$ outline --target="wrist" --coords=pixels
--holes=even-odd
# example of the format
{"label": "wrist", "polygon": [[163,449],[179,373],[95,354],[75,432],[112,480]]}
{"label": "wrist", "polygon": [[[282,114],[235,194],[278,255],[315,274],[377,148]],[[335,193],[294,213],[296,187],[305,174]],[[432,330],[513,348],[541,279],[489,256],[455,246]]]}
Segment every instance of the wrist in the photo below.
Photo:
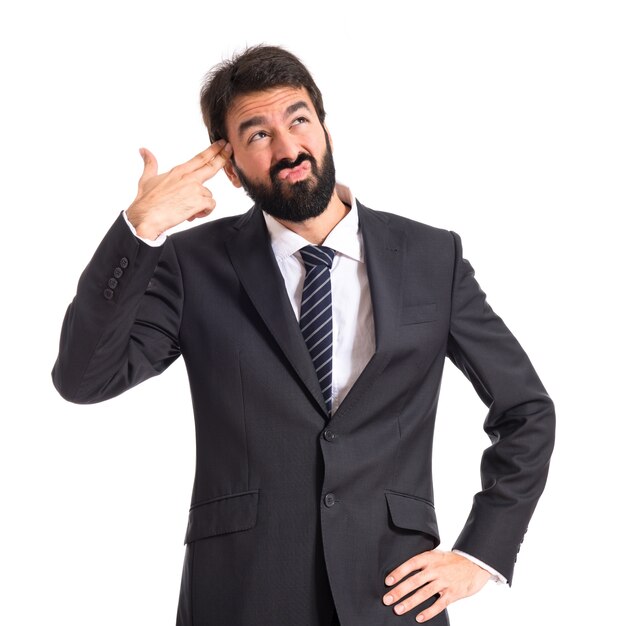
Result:
{"label": "wrist", "polygon": [[162,231],[152,228],[146,226],[142,224],[135,228],[137,236],[143,239],[156,240],[160,236]]}
{"label": "wrist", "polygon": [[151,223],[145,219],[145,212],[143,211],[133,203],[125,212],[127,220],[134,230],[136,235],[143,239],[156,240],[162,233],[164,229],[155,224]]}

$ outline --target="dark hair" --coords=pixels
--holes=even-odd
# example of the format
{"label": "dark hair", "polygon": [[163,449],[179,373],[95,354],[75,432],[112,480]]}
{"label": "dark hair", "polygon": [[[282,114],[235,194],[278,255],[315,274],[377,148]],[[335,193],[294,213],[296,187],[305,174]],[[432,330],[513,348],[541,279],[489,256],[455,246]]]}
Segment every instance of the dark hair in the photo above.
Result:
{"label": "dark hair", "polygon": [[205,76],[200,96],[200,102],[203,120],[208,130],[212,142],[226,137],[226,115],[229,107],[237,96],[280,87],[306,88],[320,121],[324,123],[325,113],[321,93],[308,70],[296,56],[280,47],[261,44],[247,48],[244,52],[234,55],[232,59],[223,61],[210,70]]}

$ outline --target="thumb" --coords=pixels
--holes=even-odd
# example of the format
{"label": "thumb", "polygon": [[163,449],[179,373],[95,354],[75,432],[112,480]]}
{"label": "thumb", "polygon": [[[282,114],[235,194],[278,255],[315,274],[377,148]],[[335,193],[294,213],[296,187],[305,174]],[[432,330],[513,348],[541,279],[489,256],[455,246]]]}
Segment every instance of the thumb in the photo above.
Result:
{"label": "thumb", "polygon": [[144,168],[139,182],[142,182],[157,175],[158,171],[158,165],[156,157],[146,148],[140,148],[139,152],[144,162]]}

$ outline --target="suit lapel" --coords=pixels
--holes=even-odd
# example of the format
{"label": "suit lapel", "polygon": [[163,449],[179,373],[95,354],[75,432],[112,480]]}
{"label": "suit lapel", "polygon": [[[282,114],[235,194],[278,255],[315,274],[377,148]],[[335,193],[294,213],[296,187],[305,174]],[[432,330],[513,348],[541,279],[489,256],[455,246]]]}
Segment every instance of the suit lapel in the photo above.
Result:
{"label": "suit lapel", "polygon": [[[290,303],[281,273],[272,250],[270,239],[261,211],[254,206],[235,225],[237,232],[226,244],[232,262],[245,290],[267,327],[324,416],[327,411],[312,361]],[[341,404],[332,420],[350,411],[363,394],[370,388],[391,357],[401,303],[403,236],[401,231],[394,231],[383,214],[372,211],[357,201],[360,227],[363,238],[367,271],[372,300],[375,331],[376,351]]]}
{"label": "suit lapel", "polygon": [[372,386],[391,358],[398,325],[398,316],[400,311],[403,261],[403,233],[392,229],[385,215],[374,211],[364,206],[357,200],[360,229],[363,238],[364,254],[371,294],[374,320],[376,349],[374,354],[348,393],[331,419],[339,418],[352,410],[358,401]]}
{"label": "suit lapel", "polygon": [[317,376],[308,350],[285,288],[284,281],[273,252],[269,235],[261,211],[254,206],[234,225],[238,232],[227,241],[227,249],[234,267],[248,296],[284,354],[322,412],[326,416],[326,408]]}

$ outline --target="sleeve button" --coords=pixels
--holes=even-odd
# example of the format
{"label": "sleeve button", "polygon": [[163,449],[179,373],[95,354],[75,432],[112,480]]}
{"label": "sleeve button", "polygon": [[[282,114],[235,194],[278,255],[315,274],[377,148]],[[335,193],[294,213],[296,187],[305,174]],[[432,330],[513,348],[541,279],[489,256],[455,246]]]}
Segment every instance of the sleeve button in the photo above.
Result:
{"label": "sleeve button", "polygon": [[119,265],[122,269],[126,269],[128,266],[129,262],[127,258],[128,257],[122,257],[120,260]]}
{"label": "sleeve button", "polygon": [[108,286],[112,289],[114,289],[117,287],[118,283],[118,281],[114,278],[109,278],[108,282]]}
{"label": "sleeve button", "polygon": [[113,272],[113,276],[117,279],[118,279],[123,275],[123,271],[120,267],[116,267]]}
{"label": "sleeve button", "polygon": [[113,298],[113,291],[110,289],[108,288],[104,290],[103,294],[105,298],[105,299],[110,300]]}

